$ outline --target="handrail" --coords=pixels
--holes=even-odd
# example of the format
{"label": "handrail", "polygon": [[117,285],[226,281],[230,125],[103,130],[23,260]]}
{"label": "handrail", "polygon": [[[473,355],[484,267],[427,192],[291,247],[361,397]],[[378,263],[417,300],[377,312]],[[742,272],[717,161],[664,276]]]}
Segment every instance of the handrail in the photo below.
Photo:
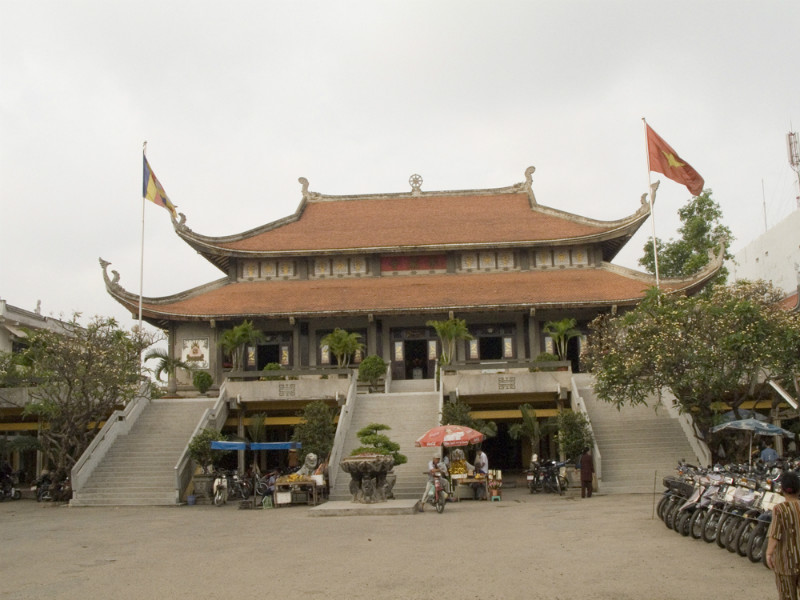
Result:
{"label": "handrail", "polygon": [[662,405],[666,408],[671,418],[677,419],[700,465],[705,465],[710,466],[712,463],[712,457],[711,452],[705,440],[698,438],[692,416],[687,412],[682,412],[679,410],[676,397],[670,392],[664,390],[661,394]]}
{"label": "handrail", "polygon": [[95,469],[100,463],[119,435],[127,434],[150,402],[149,391],[150,387],[149,382],[143,382],[137,394],[126,405],[122,410],[115,410],[107,419],[104,425],[90,443],[73,466],[70,475],[73,492],[79,493]]}
{"label": "handrail", "polygon": [[580,395],[574,377],[571,377],[571,407],[573,411],[584,415],[588,424],[589,429],[592,435],[593,443],[593,448],[592,452],[594,460],[595,473],[599,481],[602,481],[602,456],[591,424],[591,420],[586,407],[584,399]]}
{"label": "handrail", "polygon": [[353,370],[347,393],[346,399],[340,410],[336,431],[328,465],[328,471],[329,489],[333,490],[338,476],[339,468],[339,464],[346,440],[346,436],[349,430],[354,410],[357,393],[357,372]]}
{"label": "handrail", "polygon": [[189,442],[203,429],[211,425],[219,431],[227,418],[228,412],[226,381],[220,387],[218,398],[213,407],[204,411],[181,454],[174,468],[175,478],[175,498],[176,504],[180,503],[182,495],[192,478],[195,467],[189,455]]}

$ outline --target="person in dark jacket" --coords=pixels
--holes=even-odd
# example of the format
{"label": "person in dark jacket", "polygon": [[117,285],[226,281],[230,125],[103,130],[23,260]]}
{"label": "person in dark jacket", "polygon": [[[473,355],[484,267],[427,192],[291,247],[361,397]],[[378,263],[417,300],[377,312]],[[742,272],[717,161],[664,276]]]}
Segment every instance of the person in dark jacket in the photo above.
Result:
{"label": "person in dark jacket", "polygon": [[580,458],[581,498],[591,498],[593,485],[593,476],[594,470],[592,453],[590,447],[585,447]]}

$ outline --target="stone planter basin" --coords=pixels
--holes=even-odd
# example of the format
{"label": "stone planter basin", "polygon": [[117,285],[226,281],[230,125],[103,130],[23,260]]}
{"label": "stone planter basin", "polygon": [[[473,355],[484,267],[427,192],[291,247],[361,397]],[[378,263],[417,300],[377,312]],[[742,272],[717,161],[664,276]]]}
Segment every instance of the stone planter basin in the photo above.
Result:
{"label": "stone planter basin", "polygon": [[386,479],[387,475],[394,465],[394,460],[392,456],[377,454],[363,454],[344,458],[340,462],[340,468],[351,475],[350,492],[353,496],[353,502],[364,503],[371,503],[386,502]]}

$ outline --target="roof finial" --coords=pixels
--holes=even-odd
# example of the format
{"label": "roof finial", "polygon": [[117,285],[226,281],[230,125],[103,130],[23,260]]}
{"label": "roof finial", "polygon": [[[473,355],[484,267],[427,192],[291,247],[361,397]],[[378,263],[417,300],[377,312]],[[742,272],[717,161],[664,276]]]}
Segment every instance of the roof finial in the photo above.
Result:
{"label": "roof finial", "polygon": [[412,190],[412,194],[416,196],[420,195],[421,191],[421,186],[423,182],[422,176],[418,174],[412,174],[408,180]]}
{"label": "roof finial", "polygon": [[302,195],[303,199],[307,199],[308,195],[309,182],[308,181],[305,177],[299,177],[297,182],[301,183],[302,187]]}

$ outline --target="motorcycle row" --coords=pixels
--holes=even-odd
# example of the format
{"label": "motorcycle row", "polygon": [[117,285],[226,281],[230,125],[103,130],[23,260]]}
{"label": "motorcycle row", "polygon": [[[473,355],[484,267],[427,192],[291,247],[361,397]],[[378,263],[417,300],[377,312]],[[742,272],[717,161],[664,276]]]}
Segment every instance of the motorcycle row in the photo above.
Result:
{"label": "motorcycle row", "polygon": [[715,544],[754,562],[765,562],[765,553],[773,507],[785,500],[780,493],[779,477],[784,470],[798,470],[800,462],[780,461],[767,465],[760,463],[753,465],[730,465],[704,469],[682,462],[677,466],[676,475],[664,477],[663,483],[666,488],[657,506],[657,514],[667,527],[684,536]]}
{"label": "motorcycle row", "polygon": [[526,473],[526,477],[530,493],[548,492],[562,495],[568,488],[568,480],[561,473],[561,469],[568,463],[551,460],[540,462],[535,454],[530,463],[529,468]]}

